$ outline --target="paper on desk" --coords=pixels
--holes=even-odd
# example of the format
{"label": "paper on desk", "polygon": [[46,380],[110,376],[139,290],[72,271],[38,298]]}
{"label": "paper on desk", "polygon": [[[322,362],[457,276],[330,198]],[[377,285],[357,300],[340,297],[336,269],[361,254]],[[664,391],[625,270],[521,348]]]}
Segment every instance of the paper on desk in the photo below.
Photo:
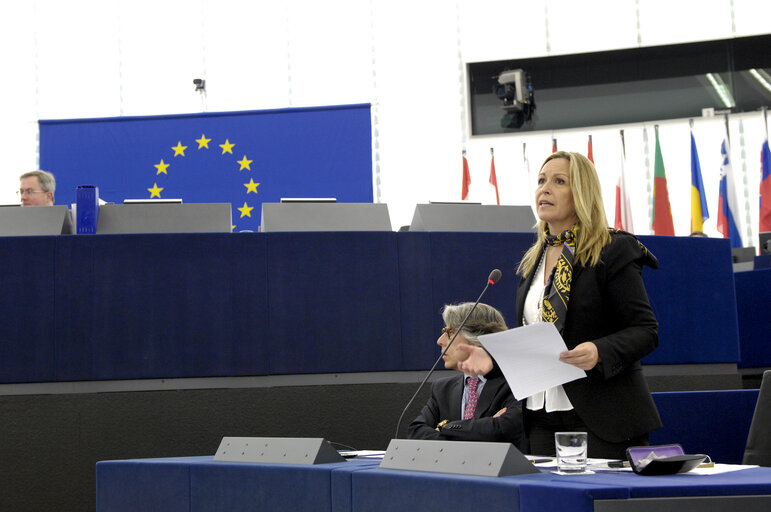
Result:
{"label": "paper on desk", "polygon": [[519,400],[548,389],[587,376],[584,371],[574,366],[559,361],[559,354],[568,349],[553,323],[543,322],[512,329],[501,332],[479,336],[479,340],[496,361],[512,391],[513,395]]}

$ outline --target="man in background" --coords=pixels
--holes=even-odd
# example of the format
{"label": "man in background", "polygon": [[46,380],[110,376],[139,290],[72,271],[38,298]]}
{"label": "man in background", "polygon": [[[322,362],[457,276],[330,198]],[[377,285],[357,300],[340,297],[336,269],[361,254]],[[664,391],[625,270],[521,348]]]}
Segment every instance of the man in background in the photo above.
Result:
{"label": "man in background", "polygon": [[52,206],[54,203],[54,195],[56,183],[53,174],[42,170],[37,170],[22,174],[20,177],[20,188],[18,192],[22,206]]}

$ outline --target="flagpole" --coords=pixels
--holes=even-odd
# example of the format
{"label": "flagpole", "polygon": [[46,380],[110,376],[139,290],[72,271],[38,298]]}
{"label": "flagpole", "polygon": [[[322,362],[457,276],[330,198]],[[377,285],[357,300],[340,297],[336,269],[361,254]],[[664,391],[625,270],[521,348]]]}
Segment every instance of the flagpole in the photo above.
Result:
{"label": "flagpole", "polygon": [[764,106],[762,108],[762,112],[764,124],[766,139],[768,139],[768,131],[767,112],[767,108],[768,107]]}
{"label": "flagpole", "polygon": [[729,123],[728,114],[724,114],[724,121],[725,125],[726,139],[730,146],[730,138]]}

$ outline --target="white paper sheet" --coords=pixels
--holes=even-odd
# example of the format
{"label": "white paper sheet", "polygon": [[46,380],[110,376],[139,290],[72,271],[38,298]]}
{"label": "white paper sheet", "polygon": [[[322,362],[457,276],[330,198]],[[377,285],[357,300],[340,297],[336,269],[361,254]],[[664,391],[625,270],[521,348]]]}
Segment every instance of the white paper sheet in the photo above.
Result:
{"label": "white paper sheet", "polygon": [[493,357],[501,370],[515,397],[520,400],[539,392],[587,376],[584,371],[574,366],[559,361],[559,354],[568,349],[553,323],[545,322],[525,326],[501,332],[479,336],[479,340],[483,346]]}

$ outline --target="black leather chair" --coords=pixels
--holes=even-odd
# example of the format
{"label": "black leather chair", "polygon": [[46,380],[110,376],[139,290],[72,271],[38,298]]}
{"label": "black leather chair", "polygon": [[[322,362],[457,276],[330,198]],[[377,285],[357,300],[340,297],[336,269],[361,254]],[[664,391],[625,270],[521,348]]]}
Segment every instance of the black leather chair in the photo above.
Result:
{"label": "black leather chair", "polygon": [[763,375],[759,394],[753,417],[751,424],[743,459],[743,464],[751,464],[771,467],[771,370],[766,370]]}

